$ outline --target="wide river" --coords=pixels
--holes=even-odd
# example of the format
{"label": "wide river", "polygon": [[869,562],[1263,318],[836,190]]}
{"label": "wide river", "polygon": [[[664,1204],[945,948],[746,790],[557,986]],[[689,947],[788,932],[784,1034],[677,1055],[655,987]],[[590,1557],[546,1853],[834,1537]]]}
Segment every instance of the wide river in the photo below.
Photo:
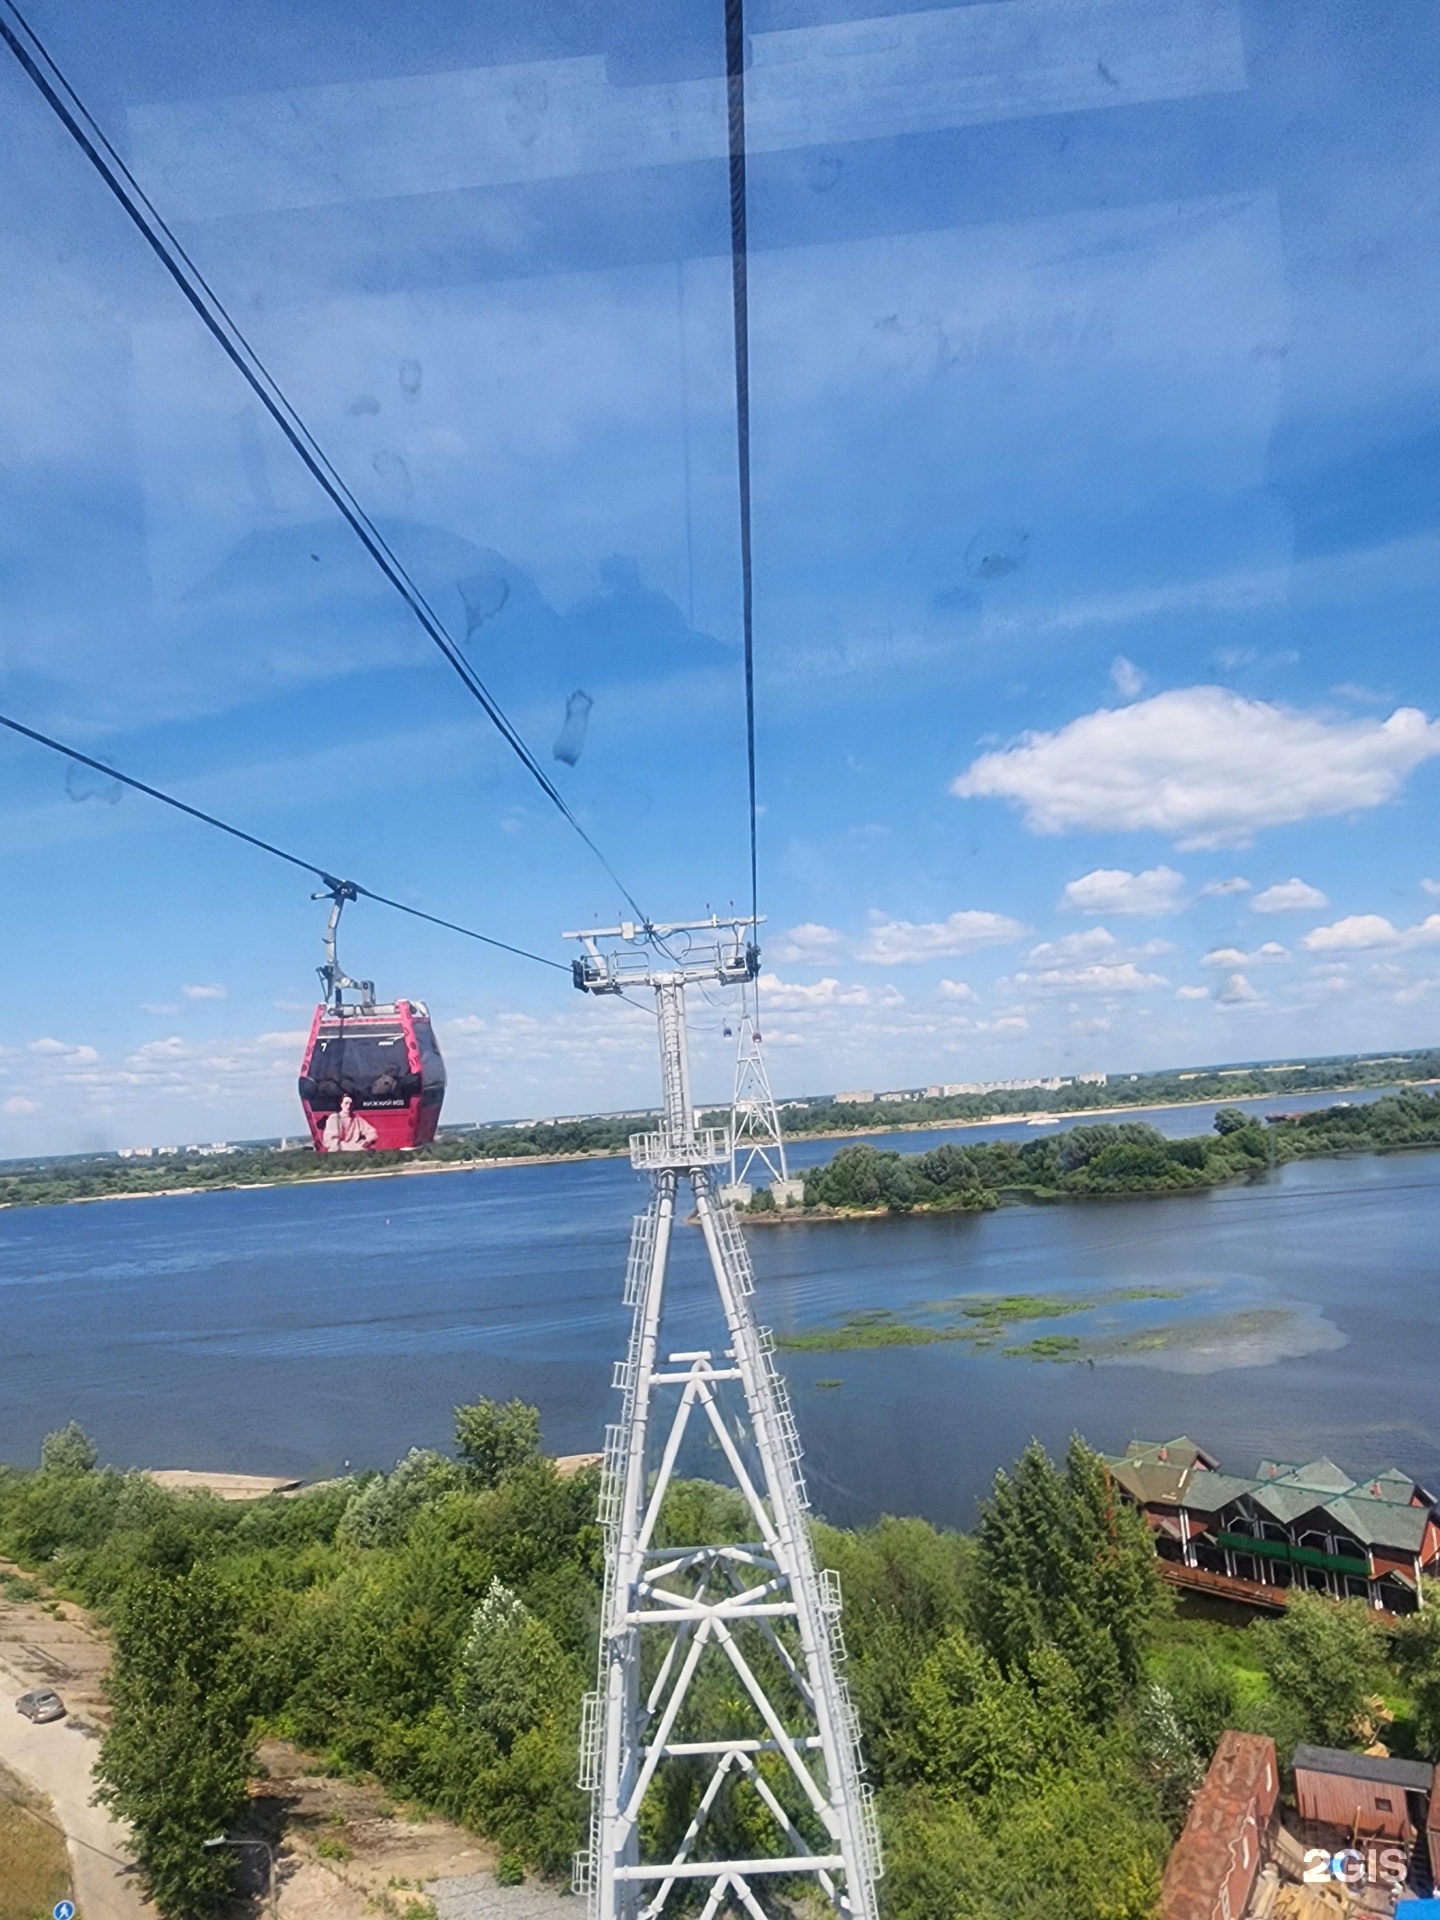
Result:
{"label": "wide river", "polygon": [[[1187,1432],[1242,1473],[1263,1456],[1300,1461],[1324,1450],[1358,1475],[1392,1462],[1440,1489],[1440,1152],[1292,1165],[1265,1183],[1197,1196],[1003,1209],[996,1214],[753,1230],[759,1318],[783,1332],[886,1307],[902,1319],[962,1294],[1068,1294],[1097,1303],[1089,1313],[1012,1329],[1011,1344],[1051,1330],[1107,1340],[1166,1326],[1160,1346],[1080,1365],[1025,1360],[963,1344],[781,1355],[792,1384],[814,1507],[839,1522],[904,1511],[967,1526],[993,1474],[1035,1434],[1054,1449],[1076,1428],[1103,1450]],[[610,1363],[624,1352],[629,1319],[618,1299],[630,1218],[644,1203],[644,1186],[623,1161],[597,1161],[0,1212],[0,1461],[33,1462],[42,1433],[77,1417],[113,1463],[321,1476],[352,1466],[385,1466],[413,1445],[447,1445],[453,1405],[483,1394],[526,1397],[542,1407],[546,1444],[558,1453],[595,1449],[615,1408]],[[698,1232],[677,1232],[668,1346],[721,1345]],[[916,1152],[939,1138],[1035,1137],[1024,1122],[895,1139]],[[1174,1135],[1208,1128],[1213,1107],[1140,1114]],[[1099,1298],[1147,1286],[1181,1294],[1164,1302]],[[836,1150],[830,1141],[798,1144],[793,1159],[807,1165]]]}

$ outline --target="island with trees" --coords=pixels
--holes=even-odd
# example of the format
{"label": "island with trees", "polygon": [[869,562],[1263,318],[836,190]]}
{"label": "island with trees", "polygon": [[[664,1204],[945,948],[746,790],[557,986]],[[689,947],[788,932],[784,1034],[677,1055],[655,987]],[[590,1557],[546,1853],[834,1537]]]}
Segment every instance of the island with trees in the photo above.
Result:
{"label": "island with trees", "polygon": [[862,1142],[843,1147],[827,1162],[804,1171],[804,1204],[778,1210],[767,1189],[756,1195],[748,1210],[749,1218],[774,1221],[900,1214],[987,1211],[1007,1202],[1037,1202],[1185,1193],[1263,1177],[1278,1165],[1298,1158],[1430,1149],[1440,1146],[1440,1094],[1411,1089],[1370,1102],[1266,1117],[1233,1106],[1218,1109],[1211,1134],[1171,1139],[1143,1121],[1095,1122],[1025,1141],[995,1140],[943,1144],[918,1154],[884,1149]]}

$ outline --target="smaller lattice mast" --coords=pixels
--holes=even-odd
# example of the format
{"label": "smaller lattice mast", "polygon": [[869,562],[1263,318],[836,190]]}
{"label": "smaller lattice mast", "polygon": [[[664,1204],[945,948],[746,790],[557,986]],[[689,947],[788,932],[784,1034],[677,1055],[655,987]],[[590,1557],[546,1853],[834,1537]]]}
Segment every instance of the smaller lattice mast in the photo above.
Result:
{"label": "smaller lattice mast", "polygon": [[768,1183],[778,1205],[803,1197],[799,1182],[790,1182],[782,1131],[765,1061],[756,986],[752,983],[744,989],[741,1011],[737,1022],[738,1042],[729,1131],[729,1181],[726,1198],[748,1198],[757,1183]]}

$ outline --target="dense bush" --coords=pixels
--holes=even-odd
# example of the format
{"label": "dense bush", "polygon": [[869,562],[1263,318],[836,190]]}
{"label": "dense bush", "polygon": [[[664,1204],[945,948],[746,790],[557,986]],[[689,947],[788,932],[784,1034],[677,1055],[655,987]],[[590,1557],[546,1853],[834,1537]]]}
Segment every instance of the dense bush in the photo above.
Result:
{"label": "dense bush", "polygon": [[[115,1804],[136,1823],[146,1875],[168,1920],[203,1912],[232,1863],[202,1846],[242,1799],[250,1742],[268,1729],[483,1832],[515,1859],[560,1873],[583,1836],[587,1808],[575,1784],[580,1699],[593,1677],[603,1561],[593,1471],[563,1481],[538,1453],[532,1409],[484,1405],[459,1411],[460,1460],[414,1452],[389,1474],[244,1506],[163,1491],[141,1476],[57,1466],[0,1476],[0,1544],[109,1617],[117,1634],[116,1720],[101,1761]],[[997,1486],[973,1540],[898,1518],[855,1532],[815,1524],[816,1555],[843,1579],[849,1675],[881,1804],[890,1865],[883,1900],[892,1920],[1142,1920],[1198,1764],[1178,1706],[1144,1674],[1145,1637],[1161,1603],[1149,1541],[1135,1517],[1116,1504],[1100,1462],[1077,1442],[1059,1467],[1034,1446]],[[655,1537],[661,1546],[753,1537],[753,1521],[735,1492],[700,1480],[674,1486]],[[700,1758],[658,1782],[642,1814],[646,1843],[679,1840],[708,1777]],[[776,1830],[755,1789],[742,1780],[716,1817],[715,1844],[769,1852]],[[733,1680],[704,1680],[696,1716],[733,1713]]]}

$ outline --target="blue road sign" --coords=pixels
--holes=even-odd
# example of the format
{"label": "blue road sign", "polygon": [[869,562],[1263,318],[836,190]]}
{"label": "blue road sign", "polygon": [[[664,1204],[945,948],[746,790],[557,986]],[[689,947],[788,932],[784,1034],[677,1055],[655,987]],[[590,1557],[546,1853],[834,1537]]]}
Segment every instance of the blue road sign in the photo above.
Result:
{"label": "blue road sign", "polygon": [[54,1905],[53,1912],[53,1920],[74,1920],[76,1910],[74,1904],[68,1900],[61,1900]]}

